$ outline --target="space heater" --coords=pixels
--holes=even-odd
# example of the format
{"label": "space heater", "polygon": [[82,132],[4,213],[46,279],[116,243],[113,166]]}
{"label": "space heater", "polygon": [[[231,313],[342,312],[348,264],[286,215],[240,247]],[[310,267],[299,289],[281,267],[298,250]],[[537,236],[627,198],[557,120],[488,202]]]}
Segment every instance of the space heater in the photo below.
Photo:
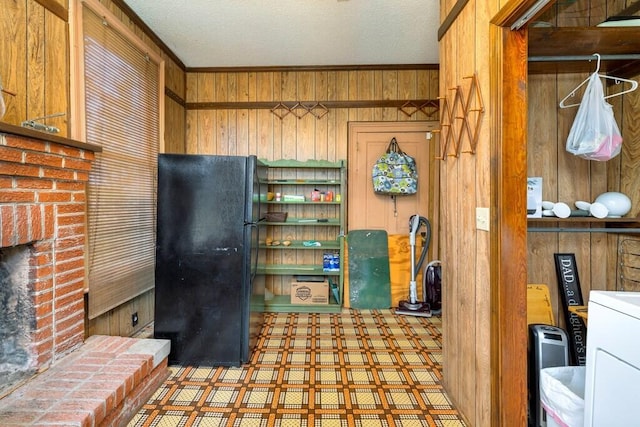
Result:
{"label": "space heater", "polygon": [[550,367],[569,366],[569,352],[568,347],[569,343],[567,333],[562,329],[554,326],[541,324],[529,324],[528,363],[528,388],[529,400],[528,411],[529,427],[546,427],[546,415],[540,401],[539,381],[541,369]]}

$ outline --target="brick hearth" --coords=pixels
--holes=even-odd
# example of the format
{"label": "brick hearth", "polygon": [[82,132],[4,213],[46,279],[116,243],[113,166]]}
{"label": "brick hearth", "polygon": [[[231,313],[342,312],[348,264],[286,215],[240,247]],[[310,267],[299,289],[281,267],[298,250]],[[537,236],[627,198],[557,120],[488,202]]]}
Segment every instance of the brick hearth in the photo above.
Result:
{"label": "brick hearth", "polygon": [[81,347],[52,365],[48,370],[34,377],[27,383],[0,401],[0,423],[3,427],[22,426],[124,426],[168,376],[167,359],[170,345],[168,340],[140,339],[97,335],[91,337]]}

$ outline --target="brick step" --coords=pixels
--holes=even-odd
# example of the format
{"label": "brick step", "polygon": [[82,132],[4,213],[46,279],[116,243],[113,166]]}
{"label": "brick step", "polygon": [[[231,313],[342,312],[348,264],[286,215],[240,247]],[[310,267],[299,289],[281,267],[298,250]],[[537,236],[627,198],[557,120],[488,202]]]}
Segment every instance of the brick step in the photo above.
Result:
{"label": "brick step", "polygon": [[169,376],[167,363],[170,346],[169,340],[145,339],[98,335],[88,338],[82,346],[55,363],[47,370],[39,374],[0,400],[0,418],[2,427],[19,426],[42,426],[46,425],[91,427],[98,426],[124,426],[138,411]]}

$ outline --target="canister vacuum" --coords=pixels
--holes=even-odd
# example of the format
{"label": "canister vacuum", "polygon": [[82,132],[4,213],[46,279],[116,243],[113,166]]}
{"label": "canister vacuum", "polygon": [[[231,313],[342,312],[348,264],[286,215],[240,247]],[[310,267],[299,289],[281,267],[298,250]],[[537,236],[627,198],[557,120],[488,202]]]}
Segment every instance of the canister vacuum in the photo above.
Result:
{"label": "canister vacuum", "polygon": [[[417,290],[416,277],[426,257],[430,243],[431,237],[431,225],[427,218],[417,215],[412,215],[409,221],[410,234],[409,235],[411,264],[411,279],[408,300],[401,300],[395,310],[396,314],[430,317],[441,312],[441,263],[437,260],[428,263],[423,273],[423,290],[422,301],[418,301]],[[424,241],[420,257],[416,263],[416,237],[421,226],[425,226]]]}

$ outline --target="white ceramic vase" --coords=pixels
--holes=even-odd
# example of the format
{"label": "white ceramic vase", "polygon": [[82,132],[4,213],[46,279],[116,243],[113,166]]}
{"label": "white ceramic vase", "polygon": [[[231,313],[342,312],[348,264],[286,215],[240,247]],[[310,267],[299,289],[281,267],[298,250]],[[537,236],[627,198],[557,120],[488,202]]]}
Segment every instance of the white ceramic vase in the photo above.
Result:
{"label": "white ceramic vase", "polygon": [[608,217],[614,218],[623,216],[627,214],[631,209],[631,201],[629,197],[623,193],[617,192],[606,192],[599,195],[595,200],[596,203],[600,203],[605,206],[608,210]]}

